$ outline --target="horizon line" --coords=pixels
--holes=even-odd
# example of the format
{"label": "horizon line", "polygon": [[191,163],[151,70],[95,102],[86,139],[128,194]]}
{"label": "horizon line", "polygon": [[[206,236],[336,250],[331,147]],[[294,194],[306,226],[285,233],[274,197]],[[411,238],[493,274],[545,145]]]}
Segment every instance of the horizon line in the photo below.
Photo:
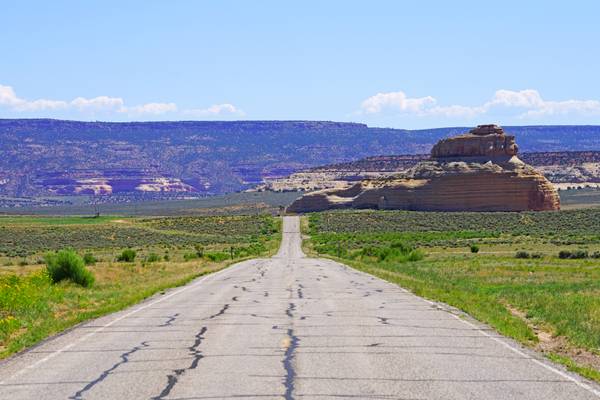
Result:
{"label": "horizon line", "polygon": [[[366,123],[360,122],[346,121],[298,119],[290,120],[267,119],[247,120],[242,119],[238,120],[156,120],[118,121],[94,120],[61,119],[59,118],[45,118],[0,118],[0,122],[7,121],[46,121],[107,124],[141,124],[184,123],[263,123],[271,122],[284,123],[305,123],[310,122],[336,124],[362,125],[370,129],[386,129],[408,131],[420,131],[442,129],[468,129],[477,126],[487,124],[479,124],[467,126],[443,126],[413,129],[375,126],[371,126]],[[510,125],[494,124],[503,127],[511,128],[518,127],[600,127],[600,124],[545,124],[523,125]]]}

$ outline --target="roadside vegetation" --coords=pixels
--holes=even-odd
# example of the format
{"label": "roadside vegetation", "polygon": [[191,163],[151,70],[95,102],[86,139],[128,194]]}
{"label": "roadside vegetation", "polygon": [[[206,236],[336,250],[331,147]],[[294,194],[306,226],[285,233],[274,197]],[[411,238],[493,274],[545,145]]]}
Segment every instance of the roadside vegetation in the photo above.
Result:
{"label": "roadside vegetation", "polygon": [[[331,212],[309,215],[307,228],[312,237],[306,244],[308,252],[340,259],[349,265],[405,287],[418,295],[449,304],[492,326],[501,333],[546,353],[549,357],[590,378],[600,381],[600,258],[595,258],[600,252],[600,209],[591,209],[543,213],[431,213],[400,211],[365,211]],[[413,258],[380,256],[394,247],[420,255]]]}
{"label": "roadside vegetation", "polygon": [[80,256],[72,249],[67,249],[52,253],[47,254],[45,259],[47,271],[49,277],[53,283],[58,283],[65,280],[69,280],[76,284],[85,287],[91,287],[94,282],[94,276],[85,266],[84,258]]}
{"label": "roadside vegetation", "polygon": [[[20,217],[0,218],[0,328],[0,359],[80,322],[125,308],[167,288],[182,285],[199,276],[216,271],[245,258],[270,255],[277,249],[280,237],[280,220],[267,215],[253,216],[152,218],[106,218],[94,219],[78,217]],[[131,230],[145,232],[143,238],[131,236]],[[101,233],[93,235],[95,228]],[[27,238],[21,243],[18,238]],[[18,252],[14,249],[18,242]]]}
{"label": "roadside vegetation", "polygon": [[92,217],[38,217],[10,217],[0,217],[0,256],[13,257],[29,257],[44,252],[71,247],[77,249],[119,249],[154,246],[165,248],[192,248],[197,244],[212,246],[218,244],[222,247],[253,242],[261,235],[268,235],[274,228],[274,218],[266,215],[246,216],[173,217],[140,218]]}

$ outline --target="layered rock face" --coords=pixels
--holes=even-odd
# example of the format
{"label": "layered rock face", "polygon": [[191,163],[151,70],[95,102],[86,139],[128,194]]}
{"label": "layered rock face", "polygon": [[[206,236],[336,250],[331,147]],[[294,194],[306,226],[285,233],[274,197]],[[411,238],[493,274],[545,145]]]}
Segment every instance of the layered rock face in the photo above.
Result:
{"label": "layered rock face", "polygon": [[365,180],[347,189],[341,190],[331,189],[305,194],[288,207],[289,212],[307,212],[341,208],[399,209],[426,211],[532,211],[558,210],[560,206],[558,194],[550,182],[541,174],[517,158],[518,149],[514,136],[505,135],[501,127],[493,125],[482,125],[465,134],[442,140],[433,147],[430,160],[419,164],[404,174],[383,179]]}
{"label": "layered rock face", "polygon": [[455,157],[459,158],[470,157],[499,158],[515,156],[518,151],[518,147],[515,142],[515,137],[510,135],[505,135],[503,129],[495,125],[480,125],[468,133],[450,138],[441,140],[432,148],[431,153],[432,158],[451,158]]}

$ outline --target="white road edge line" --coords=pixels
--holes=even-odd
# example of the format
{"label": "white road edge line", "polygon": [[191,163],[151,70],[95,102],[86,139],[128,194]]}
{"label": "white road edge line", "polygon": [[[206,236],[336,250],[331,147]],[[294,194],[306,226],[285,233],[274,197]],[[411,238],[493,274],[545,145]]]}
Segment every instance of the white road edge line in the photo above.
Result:
{"label": "white road edge line", "polygon": [[472,323],[463,319],[459,316],[449,312],[448,314],[467,325],[475,329],[482,334],[507,348],[517,354],[537,364],[550,371],[555,373],[564,378],[574,383],[578,386],[586,390],[600,398],[600,392],[589,385],[558,369],[526,354],[519,349],[504,341],[487,333],[479,327]]}
{"label": "white road edge line", "polygon": [[[540,366],[568,380],[596,396],[600,398],[600,391],[570,375],[554,367],[532,357],[528,355],[516,347],[507,342],[489,334],[478,326],[446,310],[442,309],[440,311],[444,311],[461,322],[475,329],[476,331],[498,343],[524,358],[531,361]],[[380,280],[399,289],[403,292],[411,295],[433,306],[438,305],[437,303],[421,297],[398,285],[375,276],[330,259],[324,259],[332,262],[357,272]]]}
{"label": "white road edge line", "polygon": [[144,305],[114,319],[105,325],[101,326],[67,345],[49,354],[45,357],[19,370],[4,380],[0,381],[0,385],[4,385],[6,382],[11,380],[25,372],[38,366],[66,351],[85,340],[100,332],[106,328],[132,315],[161,302],[199,285],[207,279],[238,267],[251,261],[262,260],[260,259],[253,259],[234,264],[219,271],[210,273],[191,284],[183,287],[150,303]]}

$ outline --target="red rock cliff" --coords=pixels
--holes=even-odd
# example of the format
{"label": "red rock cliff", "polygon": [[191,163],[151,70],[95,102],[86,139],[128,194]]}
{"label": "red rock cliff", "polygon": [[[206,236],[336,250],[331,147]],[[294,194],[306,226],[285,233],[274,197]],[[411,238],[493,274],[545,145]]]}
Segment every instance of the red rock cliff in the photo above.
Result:
{"label": "red rock cliff", "polygon": [[465,134],[442,140],[434,146],[431,153],[432,159],[421,163],[403,175],[394,178],[366,180],[344,190],[326,190],[307,194],[298,199],[287,209],[291,212],[307,212],[338,208],[403,209],[429,211],[535,211],[558,210],[560,206],[559,196],[550,182],[541,174],[517,158],[518,149],[514,136],[505,135],[501,127],[493,125],[482,125]]}

